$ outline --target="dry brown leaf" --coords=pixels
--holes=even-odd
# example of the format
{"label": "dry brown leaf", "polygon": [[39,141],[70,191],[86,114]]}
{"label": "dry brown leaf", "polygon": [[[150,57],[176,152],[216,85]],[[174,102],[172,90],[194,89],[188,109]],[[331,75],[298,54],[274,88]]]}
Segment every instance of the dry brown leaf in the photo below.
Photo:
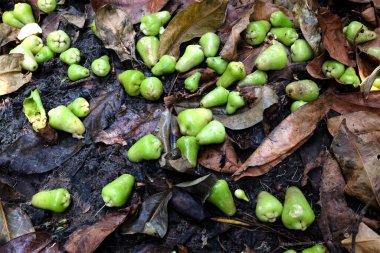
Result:
{"label": "dry brown leaf", "polygon": [[326,58],[325,54],[321,54],[313,59],[314,60],[310,61],[306,67],[307,72],[313,77],[317,79],[318,79],[324,80],[329,79],[325,77],[322,71],[322,65],[324,61],[325,61],[327,57]]}
{"label": "dry brown leaf", "polygon": [[379,18],[376,14],[376,9],[373,7],[369,7],[361,12],[360,14],[363,19],[364,20],[371,25],[376,27],[379,22]]}
{"label": "dry brown leaf", "polygon": [[233,179],[238,180],[243,177],[248,176],[259,176],[264,174],[271,170],[276,165],[300,147],[313,133],[319,122],[323,119],[330,109],[329,92],[328,91],[318,99],[303,106],[293,113],[292,113],[277,126],[262,143],[240,167],[238,171],[233,174]]}
{"label": "dry brown leaf", "polygon": [[294,19],[293,15],[291,11],[283,7],[272,4],[271,1],[263,1],[259,0],[255,2],[254,8],[255,10],[252,16],[252,20],[269,20],[270,17],[273,12],[280,10],[282,11],[292,20]]}
{"label": "dry brown leaf", "polygon": [[9,26],[3,23],[0,23],[0,47],[4,46],[5,45],[10,42],[15,41],[20,30],[16,28]]}
{"label": "dry brown leaf", "polygon": [[[380,252],[380,236],[363,223],[359,223],[359,229],[358,233],[356,237],[355,248],[355,252],[358,253],[376,253]],[[351,251],[352,247],[352,236],[349,238],[345,239],[341,242],[343,246],[344,247],[348,250]]]}
{"label": "dry brown leaf", "polygon": [[368,75],[367,75],[360,85],[360,89],[364,94],[364,95],[366,98],[369,94],[371,90],[371,88],[375,80],[380,74],[380,65],[379,65]]}
{"label": "dry brown leaf", "polygon": [[262,46],[257,47],[253,47],[246,44],[241,48],[239,49],[238,60],[239,61],[243,62],[244,66],[245,66],[246,72],[247,74],[251,73],[254,67],[254,64],[256,59],[260,53],[266,49],[269,45],[265,43],[264,43],[260,45]]}
{"label": "dry brown leaf", "polygon": [[57,243],[53,241],[52,237],[48,234],[44,232],[34,232],[36,233],[31,233],[20,236],[8,242],[0,247],[0,252],[5,253],[17,253],[21,252],[23,253],[27,252],[28,253],[57,253],[61,252]]}

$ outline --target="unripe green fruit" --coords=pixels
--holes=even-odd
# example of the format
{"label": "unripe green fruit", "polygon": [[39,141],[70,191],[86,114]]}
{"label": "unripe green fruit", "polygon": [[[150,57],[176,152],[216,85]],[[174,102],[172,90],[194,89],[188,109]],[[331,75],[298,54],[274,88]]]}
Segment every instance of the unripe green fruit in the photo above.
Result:
{"label": "unripe green fruit", "polygon": [[69,48],[69,49],[65,51],[60,54],[60,60],[65,63],[69,65],[76,64],[77,64],[80,62],[81,54],[79,50],[80,49],[74,48]]}
{"label": "unripe green fruit", "polygon": [[191,92],[195,92],[198,89],[200,80],[201,78],[201,73],[199,72],[197,72],[193,74],[185,79],[184,84],[185,84],[185,88]]}
{"label": "unripe green fruit", "polygon": [[161,23],[159,19],[156,15],[152,14],[145,14],[141,19],[140,29],[145,35],[150,36],[155,36],[159,34]]}
{"label": "unripe green fruit", "polygon": [[156,37],[152,36],[145,36],[138,41],[136,45],[136,48],[140,56],[148,68],[151,68],[157,63],[158,59],[158,55],[159,41]]}
{"label": "unripe green fruit", "polygon": [[326,60],[322,65],[322,71],[327,78],[334,78],[339,79],[343,74],[345,70],[345,66],[341,63],[335,60]]}
{"label": "unripe green fruit", "polygon": [[197,142],[198,140],[199,145],[219,144],[224,142],[226,134],[224,125],[220,122],[216,120],[214,120],[210,122],[196,135]]}
{"label": "unripe green fruit", "polygon": [[23,54],[24,58],[21,62],[21,66],[24,70],[31,71],[36,71],[38,67],[38,65],[36,61],[32,52],[28,49],[22,45],[18,45],[18,46],[11,50],[10,53],[11,54],[17,53],[22,54]]}
{"label": "unripe green fruit", "polygon": [[224,73],[228,65],[228,61],[225,60],[220,56],[216,57],[209,57],[206,59],[206,63],[208,67],[214,70],[214,71],[220,75]]}
{"label": "unripe green fruit", "polygon": [[22,41],[21,45],[22,45],[26,48],[30,50],[33,54],[37,54],[43,46],[43,42],[42,39],[35,35],[30,35]]}
{"label": "unripe green fruit", "polygon": [[366,51],[366,53],[376,58],[380,61],[380,47],[369,47]]}
{"label": "unripe green fruit", "polygon": [[272,13],[270,17],[270,21],[272,25],[272,26],[277,27],[285,27],[292,28],[293,26],[293,22],[281,11],[276,11]]}
{"label": "unripe green fruit", "polygon": [[128,159],[132,162],[139,162],[143,160],[155,160],[159,158],[163,149],[163,146],[161,140],[155,136],[151,134],[147,134],[136,142],[136,143],[131,146],[127,153]]}
{"label": "unripe green fruit", "polygon": [[140,71],[136,70],[127,70],[118,75],[118,80],[120,81],[128,95],[133,96],[138,96],[140,93],[140,87],[141,83],[145,78],[144,74]]}
{"label": "unripe green fruit", "polygon": [[225,180],[218,180],[215,185],[211,188],[207,201],[211,203],[215,206],[226,215],[229,216],[233,216],[236,212],[236,208],[231,191],[230,190],[228,184]]}
{"label": "unripe green fruit", "polygon": [[238,190],[235,190],[234,194],[236,198],[241,199],[247,202],[249,202],[249,200],[245,192],[241,189],[236,189]]}
{"label": "unripe green fruit", "polygon": [[92,31],[96,36],[97,30],[96,24],[94,19],[91,24],[91,29]]}
{"label": "unripe green fruit", "polygon": [[201,99],[200,104],[201,107],[208,108],[226,104],[228,99],[229,93],[229,91],[223,87],[219,86],[218,87],[214,89],[207,94]]}
{"label": "unripe green fruit", "polygon": [[181,134],[184,135],[191,136],[195,136],[210,122],[212,118],[212,114],[211,110],[203,108],[195,108],[193,109],[186,109],[179,113],[177,119]]}
{"label": "unripe green fruit", "polygon": [[372,86],[378,88],[380,88],[380,77],[376,77],[374,81]]}
{"label": "unripe green fruit", "polygon": [[236,112],[236,110],[242,107],[244,107],[245,103],[245,102],[242,96],[240,96],[239,92],[235,91],[233,91],[229,93],[226,109],[226,113],[228,114],[232,114]]}
{"label": "unripe green fruit", "polygon": [[159,11],[161,12],[152,13],[157,16],[160,21],[162,27],[164,25],[170,20],[171,16],[170,12],[168,11]]}
{"label": "unripe green fruit", "polygon": [[277,218],[277,217],[281,216],[283,208],[282,204],[281,203],[278,199],[268,192],[264,191],[261,191],[258,196],[258,201],[256,207],[256,215],[260,221],[265,222],[275,222]]}
{"label": "unripe green fruit", "polygon": [[43,12],[47,13],[51,13],[52,12],[56,9],[57,5],[57,4],[56,0],[38,0],[37,3],[38,8]]}
{"label": "unripe green fruit", "polygon": [[148,100],[153,101],[160,99],[161,96],[163,92],[163,85],[161,81],[156,77],[148,77],[141,82],[140,88],[140,92],[143,97]]}
{"label": "unripe green fruit", "polygon": [[300,100],[296,101],[295,101],[291,104],[290,111],[293,113],[294,112],[304,105],[308,103],[307,102]]}
{"label": "unripe green fruit", "polygon": [[230,62],[227,67],[222,76],[217,80],[216,84],[217,86],[221,86],[225,88],[227,88],[233,84],[234,83],[241,80],[246,77],[246,73],[244,64],[241,62]]}
{"label": "unripe green fruit", "polygon": [[[345,35],[347,40],[352,44],[354,44],[354,39],[356,42],[356,44],[361,44],[374,39],[378,36],[377,35],[374,31],[369,30],[366,26],[361,23],[357,21],[352,21],[348,26],[344,27],[343,31]],[[356,36],[356,41],[355,39]]]}
{"label": "unripe green fruit", "polygon": [[30,97],[24,99],[23,104],[23,112],[28,119],[29,121],[32,125],[34,131],[37,132],[41,129],[45,128],[47,120],[46,113],[41,100],[38,89],[34,89],[31,93]]}
{"label": "unripe green fruit", "polygon": [[77,117],[86,117],[90,112],[90,105],[86,99],[82,97],[78,97],[71,103],[67,106]]}
{"label": "unripe green fruit", "polygon": [[31,202],[31,204],[35,207],[43,209],[52,211],[57,213],[61,213],[65,211],[70,204],[71,200],[71,198],[70,194],[66,189],[62,188],[57,189],[41,191],[33,195]]}
{"label": "unripe green fruit", "polygon": [[292,250],[288,250],[282,253],[298,253],[296,251],[291,249]]}
{"label": "unripe green fruit", "polygon": [[275,70],[280,70],[286,67],[287,63],[287,55],[285,50],[283,46],[281,45],[272,45],[259,54],[255,61],[255,65],[257,69],[264,71]]}
{"label": "unripe green fruit", "polygon": [[187,46],[184,53],[179,59],[176,65],[176,70],[180,73],[186,72],[192,68],[203,62],[204,58],[204,54],[202,50],[200,45],[191,45]]}
{"label": "unripe green fruit", "polygon": [[70,48],[71,42],[71,40],[67,33],[61,30],[57,30],[48,34],[47,39],[46,38],[47,45],[53,52],[57,53],[61,53],[65,51]]}
{"label": "unripe green fruit", "polygon": [[104,77],[108,75],[111,70],[111,67],[109,61],[109,57],[105,55],[99,58],[94,60],[91,65],[92,72],[97,76],[102,77]]}
{"label": "unripe green fruit", "polygon": [[55,54],[48,46],[43,46],[40,50],[35,56],[35,58],[36,62],[40,64],[53,58],[54,58]]}
{"label": "unripe green fruit", "polygon": [[8,25],[16,28],[21,29],[25,24],[23,23],[14,16],[14,12],[12,11],[5,11],[2,16],[2,22]]}
{"label": "unripe green fruit", "polygon": [[80,65],[76,64],[72,64],[68,69],[68,76],[71,81],[73,81],[80,80],[80,79],[88,77],[90,75],[90,71],[86,68]]}
{"label": "unripe green fruit", "polygon": [[218,36],[214,33],[210,32],[203,34],[199,41],[199,44],[202,48],[205,57],[213,57],[217,54],[220,44],[220,40]]}
{"label": "unripe green fruit", "polygon": [[52,128],[70,133],[74,134],[75,135],[80,136],[85,133],[85,127],[82,122],[71,110],[66,107],[62,105],[50,110],[48,113],[49,119],[49,124]]}
{"label": "unripe green fruit", "polygon": [[291,47],[291,58],[293,62],[302,62],[307,61],[313,58],[314,54],[312,49],[306,40],[302,39],[297,39]]}
{"label": "unripe green fruit", "polygon": [[111,182],[104,186],[101,193],[103,201],[104,201],[106,206],[111,207],[120,207],[124,205],[127,201],[132,191],[134,184],[135,180],[134,176],[133,176],[129,174],[124,174],[122,175]]}
{"label": "unripe green fruit", "polygon": [[306,102],[310,102],[317,99],[319,95],[319,90],[318,86],[314,81],[308,80],[298,80],[300,81],[295,81],[288,84],[285,89],[287,95],[293,100],[301,100]]}
{"label": "unripe green fruit", "polygon": [[195,136],[183,136],[177,140],[176,144],[177,146],[180,150],[183,156],[189,161],[193,168],[195,168],[197,164],[197,160],[199,149],[199,145]]}
{"label": "unripe green fruit", "polygon": [[356,73],[354,68],[351,67],[347,68],[343,74],[338,80],[344,84],[351,84],[355,87],[358,87],[360,84],[360,80]]}
{"label": "unripe green fruit", "polygon": [[268,35],[269,34],[275,35],[275,38],[282,43],[287,46],[291,46],[298,38],[298,34],[296,30],[292,28],[282,27],[278,28],[273,28],[269,31]]}
{"label": "unripe green fruit", "polygon": [[18,3],[14,5],[13,13],[15,17],[16,18],[21,22],[24,24],[35,23],[35,19],[33,15],[33,11],[31,5],[27,3]]}
{"label": "unripe green fruit", "polygon": [[315,214],[314,213],[302,192],[298,188],[293,186],[288,188],[286,192],[284,206],[282,214],[282,222],[286,228],[296,230],[302,230],[302,231],[306,230],[309,225],[312,224],[315,218]]}
{"label": "unripe green fruit", "polygon": [[302,250],[302,252],[300,253],[324,253],[326,252],[326,248],[322,245],[321,244],[317,244],[312,247]]}
{"label": "unripe green fruit", "polygon": [[156,76],[160,76],[168,74],[171,74],[175,72],[176,61],[175,57],[174,57],[170,55],[163,55],[158,62],[151,70],[152,73]]}
{"label": "unripe green fruit", "polygon": [[255,70],[254,72],[246,76],[245,78],[238,82],[238,86],[241,87],[243,87],[255,85],[259,85],[261,86],[267,83],[268,78],[267,74],[263,71],[259,70]]}
{"label": "unripe green fruit", "polygon": [[271,27],[271,25],[268,21],[264,20],[260,20],[258,21],[254,21],[248,24],[247,28],[243,31],[243,36],[247,43],[251,45],[258,45],[262,43],[265,39],[267,34]]}

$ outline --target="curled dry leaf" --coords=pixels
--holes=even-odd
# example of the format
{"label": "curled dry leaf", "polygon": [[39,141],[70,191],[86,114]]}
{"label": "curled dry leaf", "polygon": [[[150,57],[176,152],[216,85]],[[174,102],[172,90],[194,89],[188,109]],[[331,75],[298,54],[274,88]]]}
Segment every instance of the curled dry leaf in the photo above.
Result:
{"label": "curled dry leaf", "polygon": [[25,252],[32,253],[60,253],[59,249],[58,244],[53,241],[50,235],[44,232],[34,232],[36,233],[31,233],[20,236],[8,242],[0,247],[0,252],[5,253]]}
{"label": "curled dry leaf", "polygon": [[[380,236],[366,225],[364,223],[360,223],[359,225],[359,229],[358,233],[356,237],[355,246],[355,252],[358,253],[371,253],[380,252]],[[341,242],[343,246],[344,247],[348,250],[352,250],[352,236],[350,236],[350,238],[345,239]]]}
{"label": "curled dry leaf", "polygon": [[311,61],[310,61],[306,67],[307,72],[313,77],[317,79],[318,79],[324,80],[329,79],[325,77],[322,71],[322,65],[323,63],[326,59],[327,58],[324,53],[316,57]]}
{"label": "curled dry leaf", "polygon": [[293,14],[291,11],[286,8],[276,5],[271,3],[271,1],[267,1],[257,0],[259,1],[255,1],[254,7],[255,11],[253,13],[252,20],[269,20],[270,17],[273,12],[280,10],[283,12],[292,20],[294,19]]}
{"label": "curled dry leaf", "polygon": [[43,37],[44,38],[46,39],[47,35],[52,32],[58,30],[59,25],[61,17],[61,13],[57,12],[50,12],[43,20],[41,26]]}
{"label": "curled dry leaf", "polygon": [[292,113],[277,126],[261,144],[239,168],[233,175],[233,180],[238,180],[243,177],[248,176],[259,176],[264,174],[271,170],[276,165],[296,150],[312,135],[318,124],[325,116],[328,112],[330,108],[330,101],[329,97],[330,91],[328,91],[323,95],[318,98],[318,99],[303,106],[299,109]]}
{"label": "curled dry leaf", "polygon": [[19,31],[20,30],[13,27],[7,25],[3,23],[0,23],[0,48],[8,43],[16,40]]}
{"label": "curled dry leaf", "polygon": [[21,68],[20,64],[23,59],[23,54],[10,54],[8,55],[1,55],[0,58],[0,96],[11,93],[18,90],[18,89],[31,80],[32,74],[23,75],[21,72],[22,68]]}
{"label": "curled dry leaf", "polygon": [[68,12],[63,12],[65,13],[61,13],[61,19],[65,20],[63,21],[65,22],[73,25],[80,29],[84,27],[86,19],[87,18],[83,15],[75,15]]}
{"label": "curled dry leaf", "polygon": [[208,1],[196,2],[190,5],[186,8],[175,15],[166,28],[160,39],[159,54],[161,56],[166,54],[170,54],[178,58],[180,54],[180,47],[181,43],[188,41],[196,37],[200,37],[207,32],[215,32],[218,27],[224,23],[226,14],[227,0],[210,0]]}
{"label": "curled dry leaf", "polygon": [[260,53],[266,49],[269,45],[265,43],[264,43],[257,47],[253,47],[246,44],[244,44],[243,48],[239,49],[238,60],[239,61],[243,62],[244,66],[245,66],[246,72],[247,74],[251,73],[254,67],[254,64],[256,59]]}
{"label": "curled dry leaf", "polygon": [[360,14],[363,19],[364,20],[371,25],[376,27],[379,23],[380,21],[378,16],[377,16],[375,7],[369,7],[361,12]]}
{"label": "curled dry leaf", "polygon": [[218,179],[214,174],[210,174],[203,176],[191,181],[188,181],[180,183],[176,185],[175,186],[180,188],[186,191],[199,197],[202,201],[202,203],[205,202],[208,197],[211,188],[214,186]]}

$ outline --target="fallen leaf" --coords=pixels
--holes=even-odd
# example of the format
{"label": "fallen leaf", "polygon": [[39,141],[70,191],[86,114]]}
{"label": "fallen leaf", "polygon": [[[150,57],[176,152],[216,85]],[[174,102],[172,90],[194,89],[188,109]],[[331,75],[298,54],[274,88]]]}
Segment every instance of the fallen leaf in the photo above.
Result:
{"label": "fallen leaf", "polygon": [[[356,237],[355,246],[355,252],[358,253],[375,253],[380,252],[380,236],[363,223],[359,223],[359,229],[358,233]],[[348,250],[351,251],[352,247],[352,236],[350,236],[350,238],[345,239],[341,242],[343,247],[344,247]]]}
{"label": "fallen leaf", "polygon": [[12,202],[19,201],[17,202],[24,201],[26,201],[25,200],[24,196],[15,189],[14,186],[11,181],[7,178],[0,177],[0,199],[3,201]]}
{"label": "fallen leaf", "polygon": [[[339,131],[335,136],[331,145],[331,148],[336,158],[340,165],[346,180],[346,184],[345,191],[347,194],[357,198],[365,203],[367,203],[380,186],[380,161],[378,157],[380,153],[380,143],[372,141],[366,142],[362,140],[348,129],[344,120],[340,126]],[[375,201],[371,203],[375,208],[380,208],[380,193],[376,198],[377,204]]]}
{"label": "fallen leaf", "polygon": [[243,177],[248,176],[259,176],[264,174],[271,170],[276,165],[300,147],[313,133],[319,122],[323,119],[330,109],[329,90],[328,92],[318,98],[318,99],[303,106],[299,109],[292,113],[279,124],[262,143],[240,167],[232,176],[234,180],[238,180]]}
{"label": "fallen leaf", "polygon": [[61,13],[61,19],[62,19],[67,23],[71,24],[78,28],[83,28],[85,24],[86,18],[84,15],[76,15],[66,12],[65,13]]}
{"label": "fallen leaf", "polygon": [[19,29],[9,26],[3,23],[0,23],[0,48],[8,43],[16,40],[18,35]]}
{"label": "fallen leaf", "polygon": [[290,20],[294,20],[293,14],[292,11],[291,11],[286,8],[270,3],[270,1],[266,1],[256,0],[254,6],[255,10],[252,17],[251,16],[252,20],[269,20],[272,13],[276,11],[281,10]]}
{"label": "fallen leaf", "polygon": [[52,32],[58,30],[59,25],[61,16],[61,13],[57,12],[54,12],[50,13],[44,18],[42,22],[41,27],[43,34],[43,38],[45,38],[46,40],[47,35]]}
{"label": "fallen leaf", "polygon": [[307,72],[313,77],[317,79],[325,80],[329,79],[325,77],[322,71],[322,65],[325,60],[327,60],[327,56],[325,54],[321,54],[313,59],[314,60],[310,61],[306,67]]}
{"label": "fallen leaf", "polygon": [[360,14],[363,19],[364,20],[371,25],[376,27],[379,22],[380,22],[379,18],[376,14],[376,9],[373,7],[369,7],[361,12]]}
{"label": "fallen leaf", "polygon": [[210,0],[208,1],[196,2],[190,5],[185,9],[176,14],[174,17],[169,23],[160,39],[159,54],[161,56],[166,54],[170,54],[178,58],[180,54],[180,45],[184,42],[186,42],[196,37],[200,37],[207,32],[215,32],[218,27],[224,23],[226,14],[227,0]]}
{"label": "fallen leaf", "polygon": [[[370,67],[370,69],[373,69],[371,73],[370,74],[366,73],[363,73],[363,69],[359,67],[359,74],[364,77],[361,77],[363,81],[362,82],[360,85],[360,89],[364,94],[364,96],[368,97],[369,94],[374,81],[380,74],[380,65],[378,65],[374,70],[373,67]],[[358,61],[358,66],[361,65]],[[367,64],[369,63],[368,61]],[[370,71],[369,69],[368,71]]]}
{"label": "fallen leaf", "polygon": [[254,66],[255,61],[259,54],[263,51],[269,46],[267,43],[263,43],[258,47],[253,47],[246,44],[241,48],[239,49],[238,60],[239,61],[243,62],[244,66],[245,66],[246,72],[247,74],[251,73],[255,65]]}
{"label": "fallen leaf", "polygon": [[122,224],[127,220],[135,215],[139,205],[131,205],[126,208],[110,213],[94,224],[89,226],[83,226],[71,234],[64,246],[65,251],[72,253],[90,253],[94,252],[107,236],[113,232]]}
{"label": "fallen leaf", "polygon": [[214,186],[218,179],[214,174],[209,174],[204,176],[203,176],[191,181],[183,182],[176,185],[175,186],[180,188],[192,194],[197,196],[201,199],[203,204],[205,202],[209,195],[210,189]]}
{"label": "fallen leaf", "polygon": [[0,96],[11,93],[18,90],[18,89],[31,80],[32,75],[31,73],[24,75],[21,73],[22,69],[20,64],[23,59],[23,54],[10,54],[8,55],[1,55],[0,58]]}
{"label": "fallen leaf", "polygon": [[53,241],[50,235],[44,232],[34,232],[36,233],[31,233],[20,236],[8,242],[0,247],[0,252],[5,253],[26,253],[24,252],[31,253],[60,253],[59,249],[58,244]]}

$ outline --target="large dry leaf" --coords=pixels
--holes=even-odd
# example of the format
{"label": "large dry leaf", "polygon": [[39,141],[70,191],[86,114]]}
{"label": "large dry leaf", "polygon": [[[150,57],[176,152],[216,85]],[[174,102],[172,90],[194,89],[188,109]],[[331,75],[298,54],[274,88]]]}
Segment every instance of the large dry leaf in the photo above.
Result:
{"label": "large dry leaf", "polygon": [[16,40],[18,35],[19,29],[9,26],[3,23],[0,23],[0,48],[8,43]]}
{"label": "large dry leaf", "polygon": [[303,106],[293,113],[292,113],[277,126],[262,143],[240,167],[238,171],[233,174],[233,179],[236,180],[246,176],[259,176],[264,174],[271,170],[276,165],[296,150],[312,135],[318,124],[325,116],[328,112],[330,108],[329,91],[318,99]]}
{"label": "large dry leaf", "polygon": [[209,1],[196,2],[190,5],[185,9],[179,12],[169,23],[160,39],[159,54],[161,56],[166,54],[170,54],[176,57],[180,56],[180,47],[181,43],[188,41],[196,37],[200,37],[207,32],[215,32],[220,25],[224,23],[226,14],[227,0],[207,0]]}
{"label": "large dry leaf", "polygon": [[[359,223],[359,229],[358,233],[356,237],[355,246],[355,252],[358,253],[376,253],[380,252],[380,236],[363,223]],[[351,237],[346,239],[342,241],[342,245],[348,250],[352,250],[352,235]]]}
{"label": "large dry leaf", "polygon": [[11,54],[7,55],[1,55],[0,58],[0,96],[11,93],[18,90],[18,89],[31,80],[32,74],[30,73],[24,76],[21,72],[22,68],[21,68],[20,64],[23,59],[23,55],[19,54]]}
{"label": "large dry leaf", "polygon": [[[341,167],[346,180],[345,192],[349,195],[353,196],[366,203],[371,199],[375,192],[378,192],[380,185],[380,161],[378,158],[380,154],[380,143],[378,142],[370,141],[366,142],[362,140],[348,129],[344,120],[340,126],[339,131],[335,136],[331,145],[331,148]],[[380,208],[380,194],[377,195],[375,200],[371,203],[375,208]]]}
{"label": "large dry leaf", "polygon": [[31,233],[20,236],[8,242],[0,247],[0,252],[3,253],[58,253],[62,251],[60,251],[57,243],[53,241],[52,237],[48,234],[44,232],[34,232],[36,233]]}

